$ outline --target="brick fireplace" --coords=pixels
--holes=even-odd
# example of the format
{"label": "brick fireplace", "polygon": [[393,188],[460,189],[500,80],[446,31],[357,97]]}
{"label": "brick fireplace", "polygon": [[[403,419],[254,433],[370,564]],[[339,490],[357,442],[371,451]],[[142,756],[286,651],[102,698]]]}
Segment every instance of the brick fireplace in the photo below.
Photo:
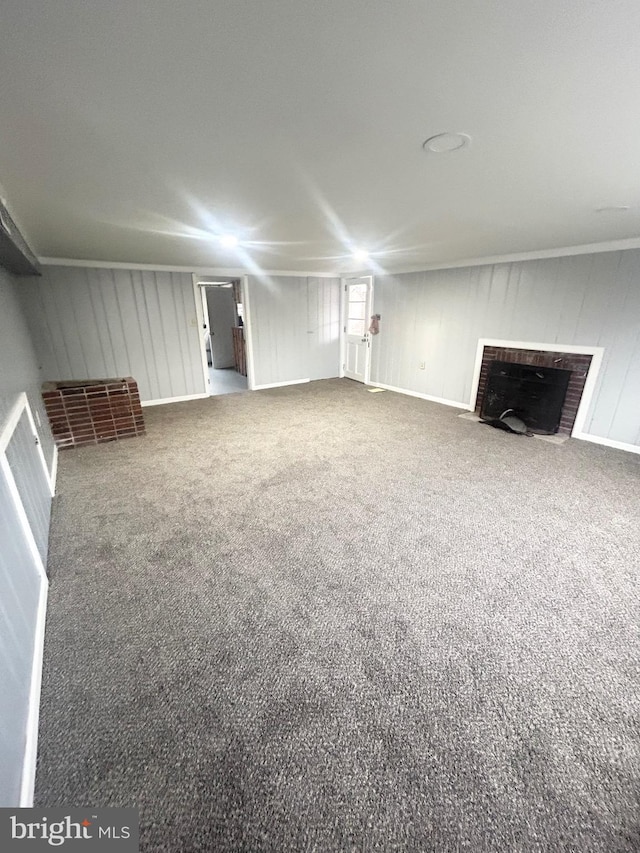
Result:
{"label": "brick fireplace", "polygon": [[519,349],[496,345],[485,345],[483,351],[478,389],[475,404],[475,411],[479,414],[482,408],[491,362],[498,361],[547,368],[558,368],[571,371],[568,387],[562,410],[558,434],[571,435],[582,396],[593,355],[554,351],[546,351],[531,349]]}

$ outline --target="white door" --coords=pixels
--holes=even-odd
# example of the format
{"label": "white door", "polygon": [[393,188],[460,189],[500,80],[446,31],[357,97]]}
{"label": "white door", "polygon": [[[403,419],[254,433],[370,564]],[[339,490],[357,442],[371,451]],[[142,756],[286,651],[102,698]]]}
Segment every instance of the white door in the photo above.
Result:
{"label": "white door", "polygon": [[366,384],[369,379],[370,336],[368,330],[370,323],[372,292],[372,277],[367,276],[351,279],[347,279],[345,283],[344,314],[344,336],[345,344],[344,373],[346,377]]}

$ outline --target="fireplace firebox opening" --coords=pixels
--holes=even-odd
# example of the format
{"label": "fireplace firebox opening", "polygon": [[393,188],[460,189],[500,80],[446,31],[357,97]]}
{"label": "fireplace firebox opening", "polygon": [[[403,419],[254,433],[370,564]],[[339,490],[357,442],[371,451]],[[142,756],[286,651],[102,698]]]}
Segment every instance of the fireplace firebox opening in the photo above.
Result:
{"label": "fireplace firebox opening", "polygon": [[550,434],[571,435],[592,360],[592,354],[515,348],[486,343],[483,348],[475,410],[485,420],[498,419],[502,413],[512,408],[532,432],[540,434]]}
{"label": "fireplace firebox opening", "polygon": [[500,361],[493,361],[490,365],[489,373],[480,416],[483,420],[492,421],[499,419],[508,411],[523,421],[532,433],[551,435],[557,433],[562,415],[562,408],[571,376],[571,371],[560,368],[547,368]]}

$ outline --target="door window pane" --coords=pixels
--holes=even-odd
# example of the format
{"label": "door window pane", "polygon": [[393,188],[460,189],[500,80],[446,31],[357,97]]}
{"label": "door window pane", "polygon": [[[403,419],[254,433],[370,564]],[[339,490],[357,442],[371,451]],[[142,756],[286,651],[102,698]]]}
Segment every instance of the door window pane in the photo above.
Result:
{"label": "door window pane", "polygon": [[367,284],[354,284],[349,286],[349,302],[356,302],[354,301],[362,302],[366,301],[367,291]]}
{"label": "door window pane", "polygon": [[349,303],[348,310],[348,315],[349,319],[365,319],[365,308],[366,306],[364,302],[359,302],[357,303]]}
{"label": "door window pane", "polygon": [[364,336],[365,332],[365,324],[364,319],[353,319],[349,318],[347,322],[347,333],[351,335],[357,335]]}

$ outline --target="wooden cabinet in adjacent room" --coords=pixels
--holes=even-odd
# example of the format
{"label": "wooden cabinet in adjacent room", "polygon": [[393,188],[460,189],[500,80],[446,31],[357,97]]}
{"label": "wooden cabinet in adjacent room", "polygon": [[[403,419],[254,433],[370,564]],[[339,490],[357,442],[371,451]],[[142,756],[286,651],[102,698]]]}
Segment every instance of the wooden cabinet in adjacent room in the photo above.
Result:
{"label": "wooden cabinet in adjacent room", "polygon": [[232,327],[234,352],[235,368],[240,375],[247,376],[246,361],[246,347],[243,327]]}

